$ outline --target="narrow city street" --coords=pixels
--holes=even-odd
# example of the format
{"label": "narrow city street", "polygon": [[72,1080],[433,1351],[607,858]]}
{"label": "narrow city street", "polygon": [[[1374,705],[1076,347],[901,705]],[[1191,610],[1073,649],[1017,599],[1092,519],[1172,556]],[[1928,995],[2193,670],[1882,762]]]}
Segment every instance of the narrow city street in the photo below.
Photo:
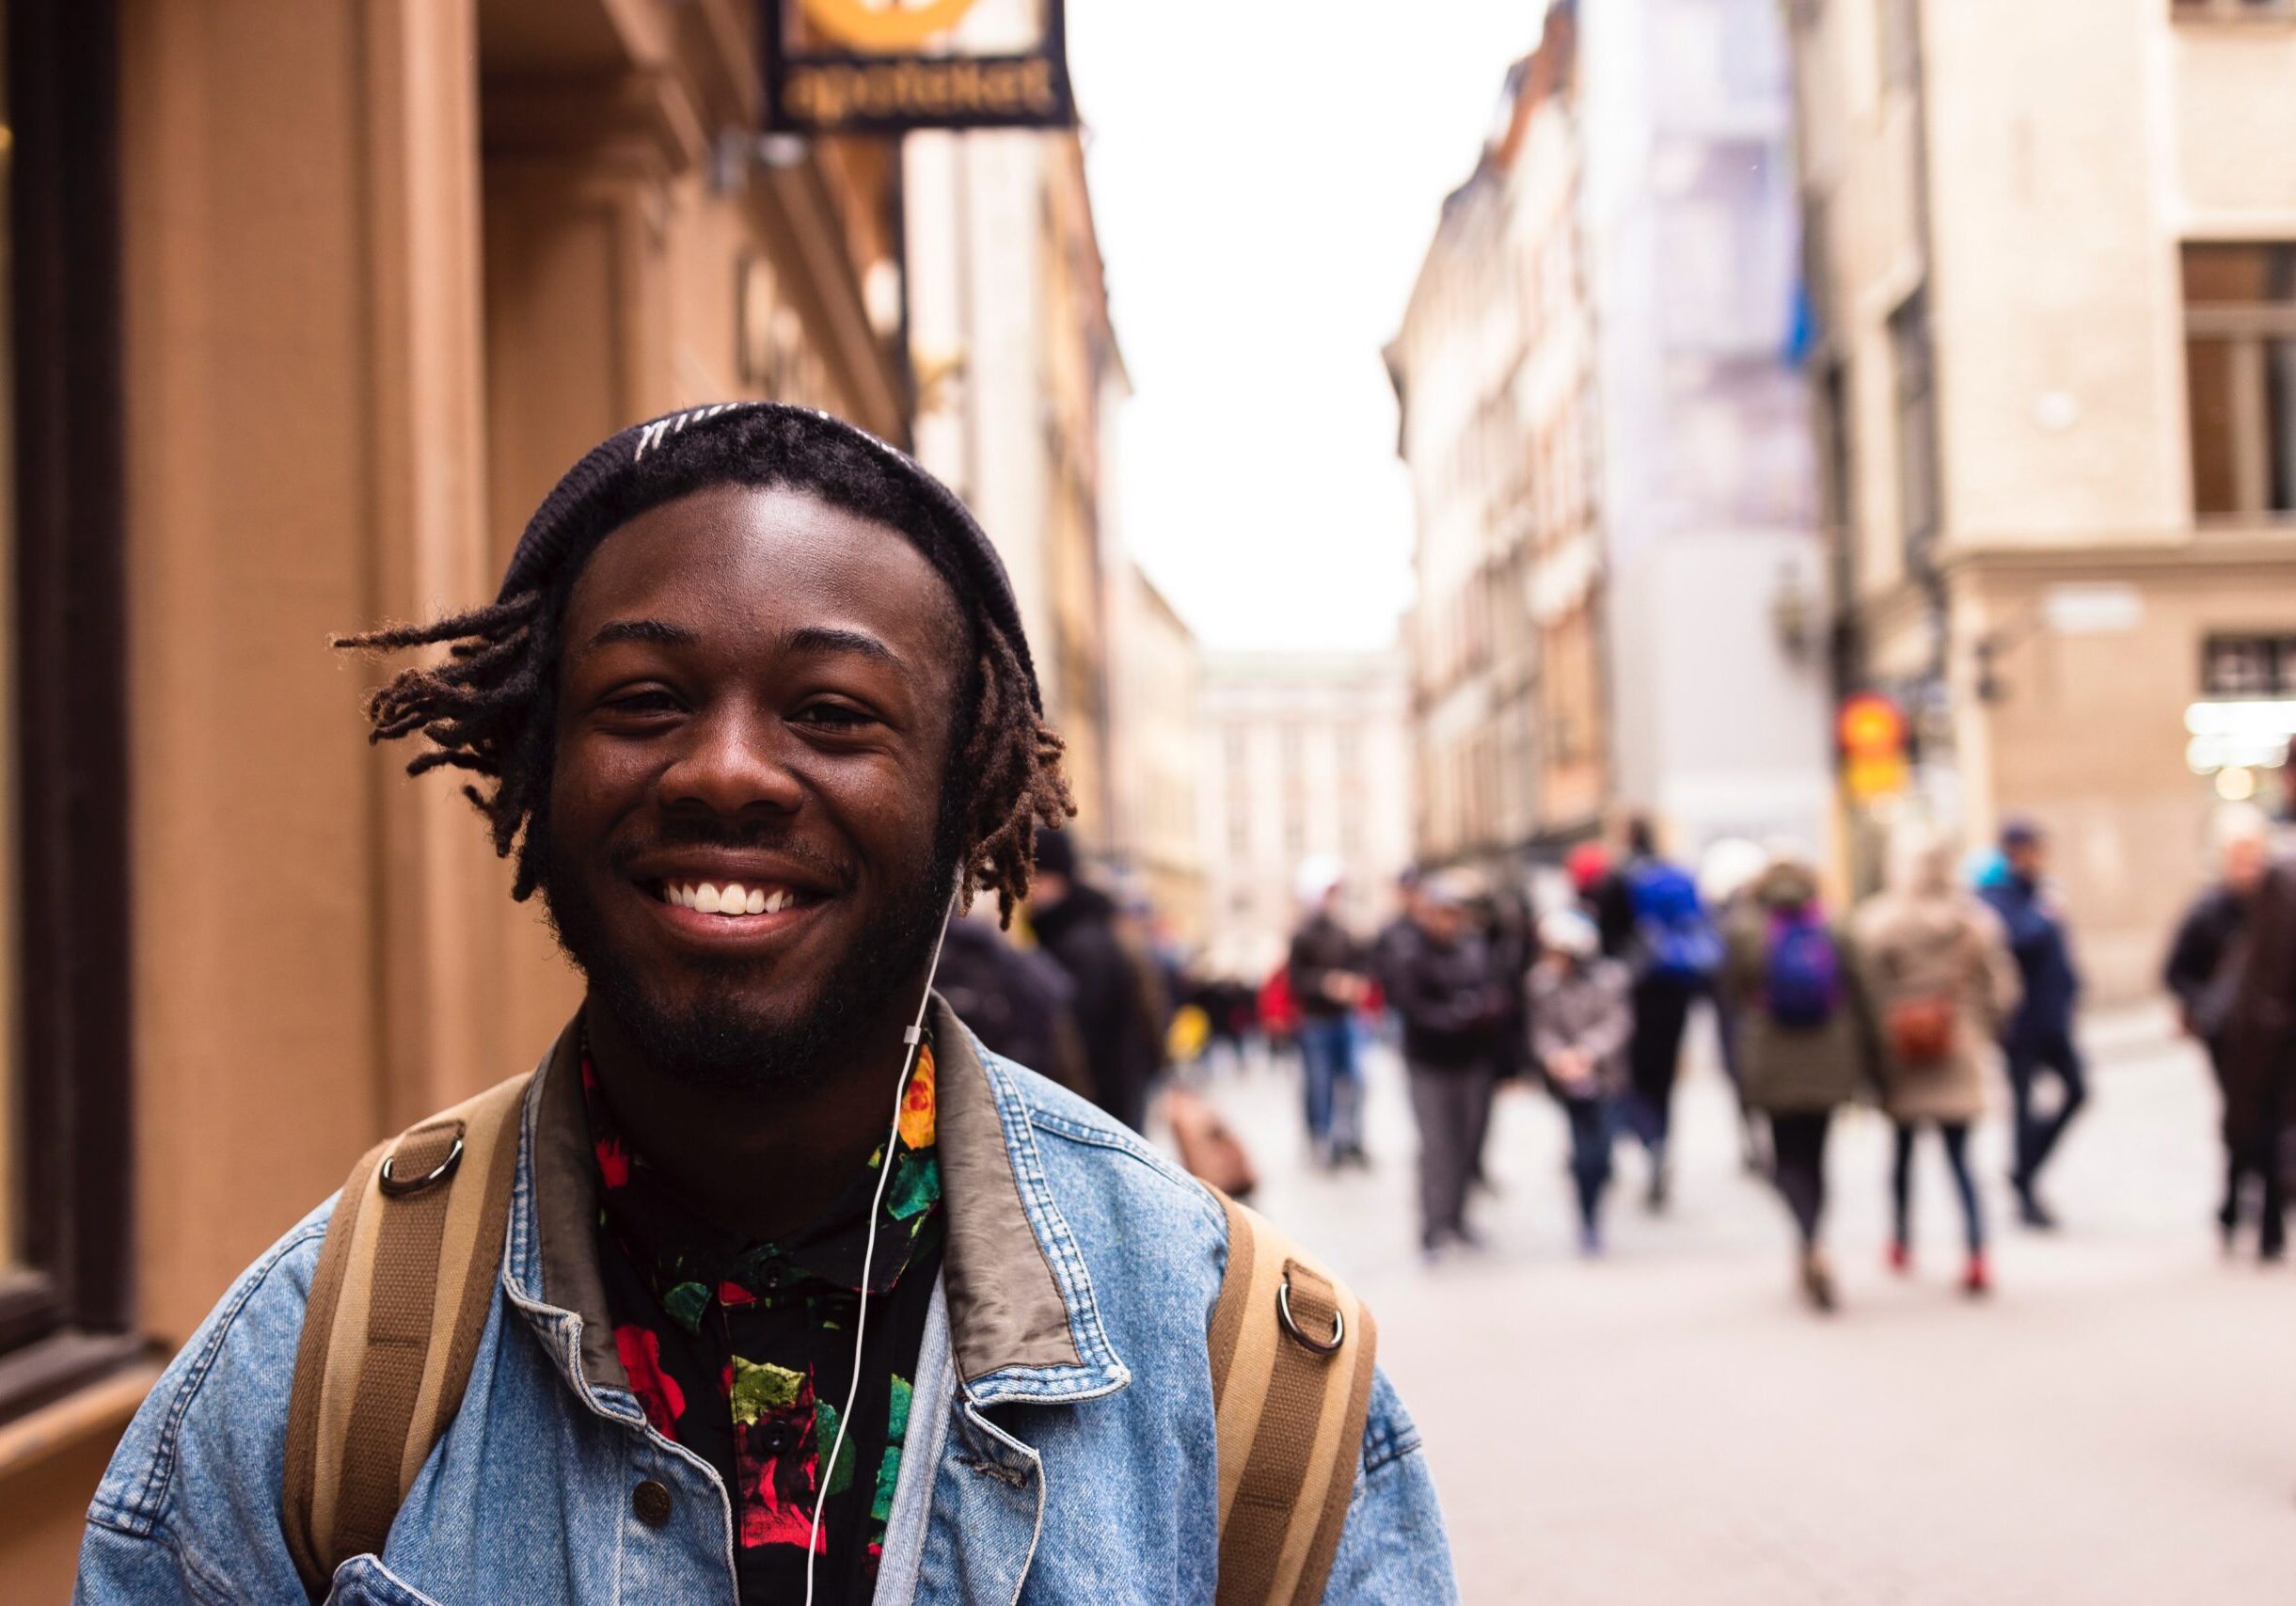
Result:
{"label": "narrow city street", "polygon": [[2209,1219],[2217,1184],[2212,1094],[2198,1058],[2150,1011],[2111,1018],[2091,1029],[2095,1094],[2051,1180],[2065,1232],[2044,1240],[2009,1227],[1998,1120],[1980,1140],[1999,1289],[1981,1304],[1957,1293],[1957,1223],[1941,1154],[1925,1148],[1917,1183],[1917,1275],[1901,1283],[1883,1267],[1887,1125],[1861,1113],[1837,1137],[1829,1162],[1843,1312],[1821,1321],[1791,1297],[1784,1214],[1737,1163],[1724,1084],[1701,1061],[1683,1089],[1675,1208],[1661,1219],[1641,1211],[1639,1154],[1623,1154],[1607,1260],[1583,1264],[1572,1249],[1560,1117],[1542,1096],[1504,1097],[1491,1147],[1497,1194],[1481,1204],[1487,1252],[1427,1269],[1413,1248],[1411,1126],[1395,1059],[1382,1050],[1371,1073],[1372,1174],[1322,1177],[1301,1163],[1289,1078],[1265,1072],[1222,1081],[1217,1097],[1262,1166],[1262,1207],[1331,1254],[1378,1312],[1383,1357],[1428,1439],[1468,1602],[1748,1603],[2285,1601],[2296,1597],[2296,1272],[2220,1258]]}

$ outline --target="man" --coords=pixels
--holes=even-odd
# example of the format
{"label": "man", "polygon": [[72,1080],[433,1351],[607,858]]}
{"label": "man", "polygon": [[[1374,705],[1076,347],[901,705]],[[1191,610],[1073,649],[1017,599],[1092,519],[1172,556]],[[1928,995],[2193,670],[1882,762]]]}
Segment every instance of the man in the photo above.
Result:
{"label": "man", "polygon": [[[2012,820],[2001,832],[2002,871],[1979,890],[2003,922],[2024,987],[2019,1006],[2004,1024],[2002,1040],[2012,1091],[2014,1133],[2012,1185],[2019,1201],[2020,1220],[2030,1228],[2046,1231],[2057,1224],[2039,1193],[2039,1175],[2086,1099],[2084,1066],[2073,1039],[2073,1015],[2082,987],[2054,887],[2046,880],[2047,842],[2040,829],[2031,821]],[[2052,1113],[2040,1114],[2035,1093],[2045,1074],[2056,1078],[2060,1093]]]}
{"label": "man", "polygon": [[2276,1159],[2279,1121],[2276,1069],[2270,1055],[2237,1052],[2236,1023],[2240,1011],[2252,914],[2271,864],[2270,821],[2259,808],[2234,804],[2220,813],[2216,833],[2222,878],[2203,892],[2180,920],[2164,970],[2164,984],[2177,1001],[2182,1028],[2206,1048],[2223,1097],[2222,1135],[2225,1154],[2225,1193],[2218,1216],[2225,1249],[2231,1252],[2239,1230],[2247,1181],[2254,1176],[2261,1185],[2260,1247],[2268,1259],[2284,1252],[2283,1175]]}
{"label": "man", "polygon": [[1337,911],[1343,885],[1342,868],[1335,859],[1311,858],[1299,868],[1298,892],[1306,916],[1291,939],[1287,964],[1289,991],[1301,1018],[1297,1035],[1304,1066],[1305,1115],[1311,1153],[1320,1163],[1332,1167],[1366,1163],[1361,1128],[1362,1079],[1354,1015],[1369,997],[1368,960],[1357,941],[1338,920]]}
{"label": "man", "polygon": [[[1668,1158],[1672,1102],[1689,1013],[1694,1004],[1708,994],[1721,962],[1722,946],[1690,874],[1659,855],[1655,824],[1638,816],[1627,826],[1627,861],[1617,877],[1631,921],[1632,939],[1626,946],[1633,970],[1632,1006],[1633,1028],[1629,1050],[1631,1088],[1625,1108],[1628,1124],[1649,1153],[1650,1170],[1645,1204],[1654,1214],[1666,1208],[1670,1180]],[[1607,911],[1599,918],[1615,928],[1620,916]],[[1623,899],[1617,891],[1606,895],[1614,905]]]}
{"label": "man", "polygon": [[[291,1484],[283,1463],[307,1300],[315,1302],[330,1204],[295,1228],[227,1295],[130,1426],[91,1510],[78,1595],[86,1602],[295,1600],[329,1592],[309,1533],[282,1534],[291,1493],[343,1508],[387,1488],[372,1545],[333,1573],[333,1599],[994,1602],[1211,1598],[1218,1487],[1206,1326],[1228,1246],[1218,1202],[1089,1105],[983,1050],[928,987],[943,920],[976,890],[1008,907],[1028,893],[1035,829],[1069,808],[1009,585],[984,535],[938,481],[851,427],[793,407],[742,403],[658,420],[602,442],[558,485],[526,530],[496,603],[434,625],[354,638],[368,647],[449,646],[372,696],[374,736],[427,740],[410,769],[463,768],[522,897],[535,889],[589,989],[581,1010],[526,1090],[503,1250],[456,1302],[475,1315],[469,1385],[426,1456]],[[1378,1381],[1326,1599],[1450,1599],[1449,1562],[1416,1431]],[[332,1375],[340,1323],[318,1360]]]}
{"label": "man", "polygon": [[1459,872],[1448,871],[1426,879],[1414,903],[1413,930],[1398,955],[1394,1006],[1401,1018],[1411,1100],[1420,1137],[1421,1250],[1432,1262],[1452,1246],[1475,1247],[1480,1241],[1465,1220],[1465,1203],[1491,1100],[1496,1031],[1504,1012],[1504,998],[1492,981],[1490,958],[1482,937],[1473,927],[1468,905],[1475,890]]}
{"label": "man", "polygon": [[1074,1010],[1100,1107],[1136,1132],[1145,1128],[1148,1090],[1164,1060],[1164,1010],[1161,985],[1148,962],[1128,945],[1116,903],[1097,888],[1078,879],[1074,849],[1066,833],[1047,830],[1037,835],[1036,876],[1028,907],[1029,921],[1045,952],[1062,968],[1074,988]]}

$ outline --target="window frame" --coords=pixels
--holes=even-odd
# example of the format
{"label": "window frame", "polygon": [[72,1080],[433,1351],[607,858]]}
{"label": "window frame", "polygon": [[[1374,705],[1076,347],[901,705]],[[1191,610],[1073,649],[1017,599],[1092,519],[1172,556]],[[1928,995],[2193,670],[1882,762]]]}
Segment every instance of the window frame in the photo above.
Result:
{"label": "window frame", "polygon": [[23,1264],[0,1275],[0,1421],[22,1414],[135,1358],[129,1267],[132,1143],[131,930],[126,722],[125,529],[116,8],[110,0],[11,0],[8,8],[8,90],[14,135],[12,188],[16,612],[19,909],[17,940],[21,999],[14,1138],[22,1145]]}
{"label": "window frame", "polygon": [[[2296,478],[2296,464],[2276,464],[2268,416],[2270,381],[2266,367],[2271,346],[2296,342],[2296,300],[2245,302],[2193,301],[2191,286],[2193,251],[2229,246],[2296,251],[2296,240],[2188,239],[2179,243],[2178,260],[2187,408],[2187,446],[2192,513],[2196,528],[2283,524],[2296,518],[2296,507],[2274,507],[2276,474]],[[2228,409],[2234,507],[2203,509],[2196,441],[2199,421],[2193,416],[2193,346],[2205,341],[2228,347],[2227,395],[2221,399]]]}
{"label": "window frame", "polygon": [[2173,21],[2222,24],[2262,23],[2288,23],[2296,20],[2296,0],[2169,0]]}

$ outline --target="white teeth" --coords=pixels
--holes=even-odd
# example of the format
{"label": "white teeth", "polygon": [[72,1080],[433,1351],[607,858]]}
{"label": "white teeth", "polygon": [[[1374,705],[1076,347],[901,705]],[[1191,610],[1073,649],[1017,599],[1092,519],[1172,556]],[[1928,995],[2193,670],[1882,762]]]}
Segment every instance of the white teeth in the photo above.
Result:
{"label": "white teeth", "polygon": [[725,916],[773,914],[795,905],[797,894],[786,888],[748,887],[734,882],[720,886],[713,883],[664,883],[661,893],[662,899],[676,906]]}

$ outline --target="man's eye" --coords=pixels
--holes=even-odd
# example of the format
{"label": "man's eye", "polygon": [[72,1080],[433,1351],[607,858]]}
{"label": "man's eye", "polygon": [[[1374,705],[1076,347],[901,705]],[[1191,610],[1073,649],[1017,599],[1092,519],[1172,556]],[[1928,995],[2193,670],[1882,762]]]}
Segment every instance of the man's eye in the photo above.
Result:
{"label": "man's eye", "polygon": [[603,706],[608,711],[625,714],[645,715],[676,711],[676,701],[666,692],[659,689],[644,689],[620,694],[608,699]]}
{"label": "man's eye", "polygon": [[800,723],[819,728],[839,731],[854,730],[877,723],[874,717],[865,711],[848,705],[834,703],[814,703],[801,708],[794,717]]}

